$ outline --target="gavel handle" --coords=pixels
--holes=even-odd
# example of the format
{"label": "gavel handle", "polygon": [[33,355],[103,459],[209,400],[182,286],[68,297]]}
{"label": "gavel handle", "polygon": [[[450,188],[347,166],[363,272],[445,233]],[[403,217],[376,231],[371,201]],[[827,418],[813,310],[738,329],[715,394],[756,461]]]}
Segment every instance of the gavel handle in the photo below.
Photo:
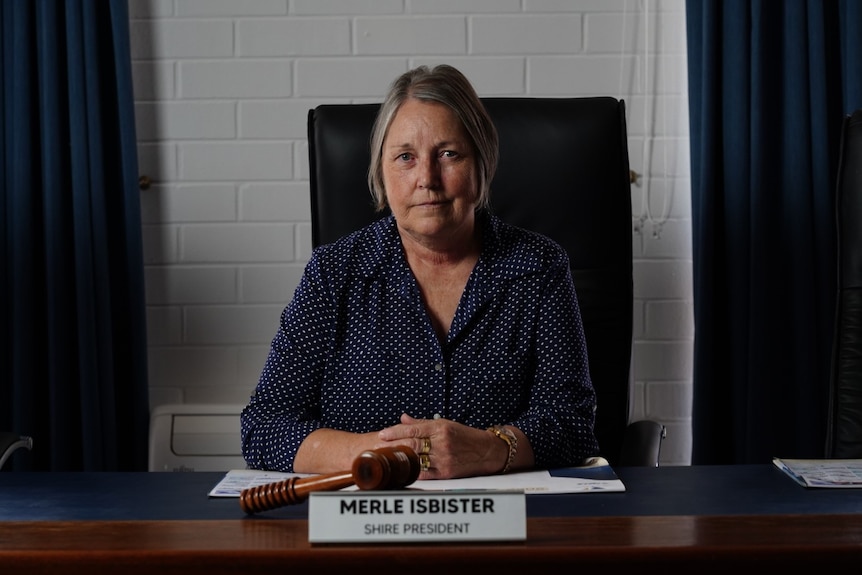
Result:
{"label": "gavel handle", "polygon": [[285,480],[242,490],[240,497],[240,506],[246,513],[250,514],[304,501],[312,491],[338,490],[355,484],[361,489],[397,489],[413,483],[418,477],[420,470],[419,458],[413,450],[404,446],[396,446],[364,451],[354,461],[352,470],[303,478],[292,477]]}
{"label": "gavel handle", "polygon": [[301,502],[308,498],[309,494],[314,491],[330,491],[342,489],[354,485],[354,477],[352,472],[348,471],[302,478],[292,477],[281,481],[244,489],[240,496],[240,506],[247,514],[251,514]]}

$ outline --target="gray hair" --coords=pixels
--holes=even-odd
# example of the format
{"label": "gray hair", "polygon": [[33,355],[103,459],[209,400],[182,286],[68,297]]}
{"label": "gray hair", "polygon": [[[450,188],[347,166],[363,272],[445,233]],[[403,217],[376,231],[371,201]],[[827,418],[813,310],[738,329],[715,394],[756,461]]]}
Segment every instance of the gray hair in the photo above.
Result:
{"label": "gray hair", "polygon": [[490,185],[496,170],[499,155],[497,130],[470,82],[460,71],[450,65],[439,65],[431,69],[421,66],[404,73],[393,82],[377,114],[371,134],[371,159],[368,174],[368,184],[378,211],[382,211],[388,205],[383,181],[382,158],[382,147],[389,128],[397,112],[405,101],[411,98],[425,102],[436,102],[447,106],[454,111],[470,137],[477,156],[476,166],[479,176],[478,208],[487,208],[490,200]]}

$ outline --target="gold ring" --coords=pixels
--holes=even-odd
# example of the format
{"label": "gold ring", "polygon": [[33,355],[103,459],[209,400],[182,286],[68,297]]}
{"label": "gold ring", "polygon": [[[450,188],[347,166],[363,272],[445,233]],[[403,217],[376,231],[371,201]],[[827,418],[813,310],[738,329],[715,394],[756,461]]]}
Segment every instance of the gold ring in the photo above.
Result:
{"label": "gold ring", "polygon": [[420,439],[422,439],[422,446],[420,452],[420,454],[426,454],[430,453],[431,447],[431,442],[430,438],[426,437]]}
{"label": "gold ring", "polygon": [[420,471],[428,471],[430,468],[430,458],[428,454],[419,454],[420,466]]}

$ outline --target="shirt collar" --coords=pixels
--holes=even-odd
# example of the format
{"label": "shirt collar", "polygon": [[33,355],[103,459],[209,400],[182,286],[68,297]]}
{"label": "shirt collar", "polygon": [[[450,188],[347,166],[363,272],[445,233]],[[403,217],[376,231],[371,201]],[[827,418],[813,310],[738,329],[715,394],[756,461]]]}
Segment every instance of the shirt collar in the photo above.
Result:
{"label": "shirt collar", "polygon": [[[539,255],[522,241],[518,241],[520,236],[515,228],[505,223],[496,216],[481,209],[477,214],[477,226],[480,230],[482,241],[482,249],[473,280],[481,291],[495,292],[500,284],[540,270],[542,265]],[[372,236],[372,241],[366,242],[367,252],[357,254],[365,262],[359,264],[358,271],[361,276],[369,279],[378,275],[385,268],[389,268],[389,273],[407,274],[409,270],[398,233],[395,217],[389,214],[368,227],[368,231]]]}

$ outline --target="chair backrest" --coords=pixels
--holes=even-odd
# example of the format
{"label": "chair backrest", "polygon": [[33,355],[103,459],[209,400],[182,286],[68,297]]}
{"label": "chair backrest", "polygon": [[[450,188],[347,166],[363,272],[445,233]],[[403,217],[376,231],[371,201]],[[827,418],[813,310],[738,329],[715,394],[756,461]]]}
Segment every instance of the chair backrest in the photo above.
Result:
{"label": "chair backrest", "polygon": [[0,431],[0,470],[2,470],[7,460],[11,458],[13,453],[22,448],[32,450],[33,442],[32,438],[28,436],[24,436],[10,432],[4,431]]}
{"label": "chair backrest", "polygon": [[[491,186],[492,211],[509,223],[539,232],[556,240],[568,251],[585,329],[591,375],[598,397],[596,433],[604,455],[613,465],[620,454],[629,414],[629,377],[632,343],[633,280],[632,275],[632,210],[624,101],[608,97],[586,98],[482,98],[498,130],[500,139],[500,165]],[[370,160],[369,139],[378,104],[322,105],[309,111],[308,126],[312,218],[312,239],[314,246],[328,243],[380,217],[373,209],[365,178]]]}
{"label": "chair backrest", "polygon": [[828,422],[826,456],[830,458],[862,458],[862,348],[862,108],[845,118],[843,125],[836,193],[836,209],[838,236],[838,279],[832,368],[830,386],[830,408]]}

